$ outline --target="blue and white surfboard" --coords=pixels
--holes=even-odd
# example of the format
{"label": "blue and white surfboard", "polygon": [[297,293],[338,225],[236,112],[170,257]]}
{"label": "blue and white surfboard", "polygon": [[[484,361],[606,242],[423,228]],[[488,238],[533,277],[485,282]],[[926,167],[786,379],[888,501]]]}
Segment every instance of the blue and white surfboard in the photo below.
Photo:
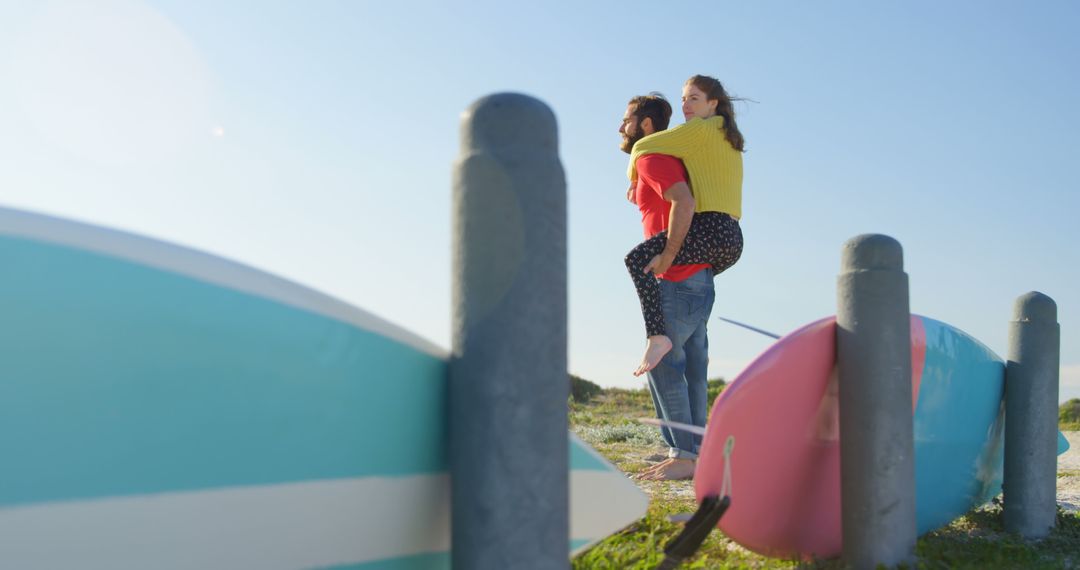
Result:
{"label": "blue and white surfboard", "polygon": [[[134,235],[0,207],[0,545],[0,568],[448,568],[450,540],[445,421],[447,355],[442,349],[361,310],[301,286],[221,258]],[[581,549],[643,516],[648,499],[621,473],[571,435],[571,550]]]}

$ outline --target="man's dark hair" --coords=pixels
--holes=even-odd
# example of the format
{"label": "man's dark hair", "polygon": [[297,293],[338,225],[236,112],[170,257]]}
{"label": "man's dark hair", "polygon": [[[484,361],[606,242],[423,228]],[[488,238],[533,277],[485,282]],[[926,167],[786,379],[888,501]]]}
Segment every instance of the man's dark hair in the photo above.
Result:
{"label": "man's dark hair", "polygon": [[639,124],[646,118],[652,119],[652,126],[657,131],[667,130],[672,112],[671,105],[658,93],[650,93],[649,95],[645,95],[634,97],[629,101],[628,106],[632,109],[631,113],[636,116]]}

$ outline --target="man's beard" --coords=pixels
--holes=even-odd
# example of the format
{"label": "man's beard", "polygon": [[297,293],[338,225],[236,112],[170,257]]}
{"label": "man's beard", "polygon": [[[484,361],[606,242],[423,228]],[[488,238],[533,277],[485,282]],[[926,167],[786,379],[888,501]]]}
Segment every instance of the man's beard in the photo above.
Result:
{"label": "man's beard", "polygon": [[633,135],[624,133],[623,136],[623,141],[620,147],[623,152],[630,154],[634,144],[645,136],[640,127],[640,123],[635,126]]}

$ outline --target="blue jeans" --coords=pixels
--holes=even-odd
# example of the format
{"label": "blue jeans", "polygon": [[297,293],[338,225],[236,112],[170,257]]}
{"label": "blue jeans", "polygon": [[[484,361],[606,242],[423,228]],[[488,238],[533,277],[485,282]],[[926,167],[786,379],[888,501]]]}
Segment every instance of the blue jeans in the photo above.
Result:
{"label": "blue jeans", "polygon": [[[648,375],[650,390],[659,419],[704,427],[706,422],[708,349],[707,322],[711,314],[715,298],[712,271],[707,268],[680,282],[660,280],[662,306],[667,333],[674,347]],[[702,437],[680,430],[661,428],[662,438],[669,448],[669,458],[696,458]]]}

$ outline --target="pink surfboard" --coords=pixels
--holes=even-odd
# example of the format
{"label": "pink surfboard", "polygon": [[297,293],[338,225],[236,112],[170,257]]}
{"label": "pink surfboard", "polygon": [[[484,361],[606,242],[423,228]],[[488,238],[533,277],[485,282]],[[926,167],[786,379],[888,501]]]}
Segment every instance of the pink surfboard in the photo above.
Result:
{"label": "pink surfboard", "polygon": [[[750,550],[770,556],[831,556],[841,552],[838,406],[834,390],[828,390],[835,366],[835,319],[831,317],[810,324],[784,337],[753,361],[717,398],[708,424],[695,477],[695,489],[699,502],[706,496],[719,494],[723,483],[723,448],[729,436],[735,437],[731,458],[731,505],[718,526],[727,535]],[[912,343],[913,386],[916,396],[925,354],[925,336],[920,319],[912,317]]]}

